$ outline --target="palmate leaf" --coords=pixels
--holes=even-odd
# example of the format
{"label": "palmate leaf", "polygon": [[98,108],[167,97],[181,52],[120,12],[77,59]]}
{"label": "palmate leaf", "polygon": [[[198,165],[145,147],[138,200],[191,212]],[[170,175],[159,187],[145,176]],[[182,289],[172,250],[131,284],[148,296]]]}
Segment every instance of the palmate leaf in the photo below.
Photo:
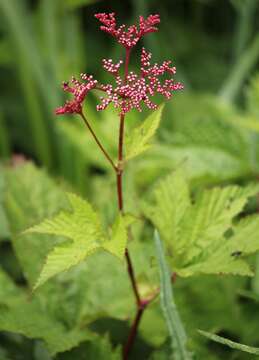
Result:
{"label": "palmate leaf", "polygon": [[126,136],[125,143],[125,150],[126,154],[125,159],[126,161],[131,159],[139,155],[145,151],[149,149],[151,140],[155,133],[159,125],[161,119],[162,113],[164,106],[162,105],[155,111],[150,115],[147,118],[141,125],[134,128],[130,134]]}
{"label": "palmate leaf", "polygon": [[34,288],[35,289],[44,283],[50,278],[62,272],[67,270],[83,261],[89,256],[98,250],[106,250],[110,252],[114,255],[122,259],[126,245],[127,237],[126,225],[132,222],[132,218],[119,216],[113,228],[111,238],[107,240],[107,236],[103,230],[99,216],[92,208],[90,204],[76,195],[67,192],[67,195],[72,211],[62,211],[52,219],[47,219],[38,225],[36,225],[25,231],[24,234],[35,233],[49,234],[68,238],[70,241],[57,246],[49,253],[45,264]]}
{"label": "palmate leaf", "polygon": [[[53,278],[37,291],[33,297],[41,297],[41,301],[51,307],[54,316],[69,324],[72,330],[76,324],[80,328],[101,316],[125,320],[134,309],[134,299],[130,289],[130,283],[122,261],[118,261],[109,251],[99,251],[78,266]],[[40,223],[43,219],[52,217],[63,209],[72,209],[58,184],[48,177],[46,172],[27,162],[20,166],[4,168],[4,173],[6,180],[5,199],[4,204],[10,226],[12,246],[30,288],[34,286],[46,261],[47,256],[56,245],[65,238],[34,233],[21,236],[16,236],[34,224]],[[115,224],[128,223],[130,217],[124,216],[120,222],[117,218],[110,232],[111,239],[115,234],[117,229],[118,233],[122,227]],[[118,245],[118,253],[120,248]]]}
{"label": "palmate leaf", "polygon": [[226,273],[245,275],[252,275],[252,271],[242,257],[259,250],[259,216],[250,216],[236,224],[234,220],[242,211],[249,197],[254,196],[259,190],[258,184],[251,184],[244,188],[237,186],[227,186],[223,188],[215,188],[203,191],[192,204],[188,189],[188,185],[181,169],[179,169],[156,185],[153,194],[154,201],[153,205],[145,204],[144,209],[145,214],[159,231],[166,245],[174,271],[183,276],[189,276],[199,273],[213,274]]}
{"label": "palmate leaf", "polygon": [[[63,352],[77,346],[81,342],[87,340],[94,335],[88,331],[88,325],[100,317],[110,317],[125,321],[134,310],[134,300],[124,263],[119,261],[108,251],[98,251],[78,266],[53,278],[35,292],[29,301],[28,296],[30,291],[27,287],[23,293],[10,281],[6,282],[0,275],[0,304],[3,304],[5,311],[1,308],[2,324],[0,321],[0,331],[8,331],[21,334],[34,339],[42,339],[51,353]],[[33,233],[22,236],[16,236],[29,227],[45,218],[51,218],[64,209],[71,212],[71,208],[59,185],[48,177],[45,171],[38,168],[31,163],[25,163],[19,166],[4,168],[3,172],[6,182],[4,206],[10,225],[12,245],[28,283],[28,287],[32,288],[38,278],[48,254],[57,245],[65,239],[56,236]],[[122,224],[131,221],[131,217],[126,216],[117,219],[105,239],[107,243],[115,237],[119,243],[119,233],[125,234]],[[51,327],[54,331],[48,331]],[[45,320],[40,319],[43,315]]]}

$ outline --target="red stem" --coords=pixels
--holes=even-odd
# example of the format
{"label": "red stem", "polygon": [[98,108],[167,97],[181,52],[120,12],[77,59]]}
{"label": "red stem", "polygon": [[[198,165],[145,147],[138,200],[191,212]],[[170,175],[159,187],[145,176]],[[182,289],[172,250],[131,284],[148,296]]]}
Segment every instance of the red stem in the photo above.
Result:
{"label": "red stem", "polygon": [[[125,251],[125,256],[127,264],[127,269],[136,301],[137,310],[134,322],[133,323],[126,343],[123,350],[123,359],[127,360],[131,349],[137,334],[137,329],[142,316],[142,314],[146,305],[142,304],[137,285],[137,283],[130,255],[127,247]],[[123,151],[124,135],[124,131],[125,115],[121,113],[120,118],[119,136],[118,149],[118,154],[117,177],[117,185],[118,203],[119,211],[123,214],[123,193],[122,189],[123,167]],[[124,84],[126,84],[129,71],[130,50],[126,49],[125,69],[124,80]]]}
{"label": "red stem", "polygon": [[138,326],[139,324],[144,311],[145,307],[139,307],[136,314],[135,318],[130,331],[127,341],[123,349],[123,360],[127,360],[131,349],[135,339],[137,332]]}
{"label": "red stem", "polygon": [[141,306],[141,301],[136,281],[133,267],[129,253],[128,249],[125,250],[125,255],[127,262],[128,269],[128,273],[130,278],[132,287],[136,300],[136,304],[138,308]]}
{"label": "red stem", "polygon": [[118,205],[120,213],[121,212],[123,212],[123,199],[122,184],[123,166],[122,161],[123,163],[123,150],[124,130],[124,123],[125,115],[121,114],[120,117],[119,139],[118,149],[118,153],[117,182]]}
{"label": "red stem", "polygon": [[[130,255],[128,250],[126,247],[125,252],[125,256],[127,264],[127,269],[136,301],[136,305],[137,309],[134,321],[132,325],[125,345],[123,349],[123,360],[128,360],[129,354],[131,350],[137,334],[137,330],[144,311],[147,306],[154,300],[159,292],[159,289],[155,292],[151,298],[145,300],[141,300],[138,288],[134,270]],[[123,154],[124,136],[124,132],[125,114],[120,114],[119,140],[118,145],[118,162],[117,167],[111,158],[100,142],[91,126],[82,111],[79,115],[81,116],[85,124],[89,130],[100,149],[117,174],[117,184],[118,206],[120,212],[123,213],[123,192],[122,188],[123,168]],[[124,85],[127,81],[127,78],[129,71],[130,49],[126,49],[125,70],[124,81]],[[175,276],[172,275],[172,281],[175,281]],[[103,89],[98,88],[99,91]]]}
{"label": "red stem", "polygon": [[116,172],[117,174],[117,166],[116,166],[111,158],[100,142],[91,126],[90,125],[88,121],[82,111],[79,115],[81,116],[85,124],[89,130],[97,144],[102,152],[113,168]]}

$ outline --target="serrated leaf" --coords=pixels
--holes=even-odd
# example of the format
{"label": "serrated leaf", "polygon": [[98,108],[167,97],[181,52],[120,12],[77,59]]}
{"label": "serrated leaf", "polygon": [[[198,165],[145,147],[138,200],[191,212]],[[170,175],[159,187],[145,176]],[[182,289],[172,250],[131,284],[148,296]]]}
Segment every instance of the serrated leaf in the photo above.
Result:
{"label": "serrated leaf", "polygon": [[123,259],[127,242],[127,229],[130,224],[135,221],[134,217],[128,214],[124,215],[125,216],[119,215],[117,218],[112,228],[112,232],[110,241],[105,241],[103,245],[103,248],[111,253],[116,255],[120,258]]}
{"label": "serrated leaf", "polygon": [[62,244],[56,247],[49,253],[45,264],[38,280],[33,289],[35,289],[46,282],[50,278],[80,263],[88,257],[98,250],[106,250],[110,252],[114,255],[122,258],[125,250],[127,238],[127,226],[129,219],[120,216],[114,226],[112,235],[110,239],[106,241],[106,235],[103,230],[99,216],[92,208],[88,202],[73,194],[67,192],[67,195],[72,211],[63,211],[53,218],[44,220],[41,224],[32,227],[24,232],[24,234],[34,233],[38,233],[62,236],[69,239],[70,242]]}
{"label": "serrated leaf", "polygon": [[252,347],[242,344],[232,341],[223,337],[219,336],[215,334],[200,330],[198,330],[199,333],[207,338],[211,340],[227,346],[233,349],[242,351],[248,353],[256,355],[259,355],[259,348]]}
{"label": "serrated leaf", "polygon": [[[179,225],[186,211],[190,206],[190,195],[187,181],[184,176],[182,168],[178,168],[176,172],[161,181],[155,186],[153,194],[155,199],[156,206],[155,207],[148,203],[145,204],[145,213],[152,221],[152,218],[161,235],[170,245],[173,252],[175,246],[177,246],[178,239]],[[158,208],[160,213],[158,216]]]}
{"label": "serrated leaf", "polygon": [[[106,250],[93,255],[76,267],[52,279],[35,293],[33,297],[40,297],[43,304],[50,308],[55,318],[61,319],[73,329],[76,324],[80,328],[101,316],[125,320],[134,309],[134,300],[127,275],[122,262],[116,260]],[[12,244],[30,288],[34,286],[43,267],[48,253],[65,238],[35,233],[22,236],[15,236],[34,224],[51,217],[63,209],[71,210],[66,198],[61,190],[61,186],[50,179],[45,172],[29,163],[23,165],[13,168],[4,169],[6,184],[5,208],[10,224],[12,235]],[[4,293],[2,297],[9,297],[12,295]],[[2,286],[0,286],[0,298],[1,294]],[[106,237],[107,242],[111,241]],[[113,302],[115,297],[117,301]]]}
{"label": "serrated leaf", "polygon": [[223,181],[237,179],[249,176],[254,173],[253,152],[253,143],[251,140],[251,133],[234,122],[240,115],[233,106],[228,106],[219,101],[216,97],[185,92],[175,101],[169,102],[165,108],[164,127],[159,136],[164,140],[142,156],[136,161],[134,166],[138,182],[145,186],[162,174],[166,174],[182,162],[186,163],[185,171],[188,178],[198,184],[219,183]]}
{"label": "serrated leaf", "polygon": [[162,105],[155,111],[150,115],[147,118],[141,125],[133,129],[131,133],[126,137],[125,142],[125,162],[139,155],[150,148],[150,142],[159,126],[164,106]]}
{"label": "serrated leaf", "polygon": [[21,240],[17,235],[34,224],[40,222],[44,218],[53,216],[62,209],[69,208],[67,200],[59,186],[56,185],[53,180],[49,178],[45,171],[37,168],[29,161],[21,165],[11,168],[4,168],[4,175],[6,182],[6,188],[4,200],[4,207],[10,227],[12,244],[25,276],[30,285],[34,285],[38,277],[48,253],[53,247],[59,239],[54,239],[49,237],[36,234],[24,236]]}
{"label": "serrated leaf", "polygon": [[0,330],[17,333],[33,339],[42,339],[46,344],[49,351],[53,355],[59,352],[67,351],[76,346],[81,342],[87,340],[91,339],[95,336],[85,329],[83,330],[74,328],[76,329],[67,330],[65,326],[50,315],[46,310],[46,306],[39,299],[35,297],[30,301],[28,299],[28,295],[15,285],[11,280],[4,272],[0,270],[0,279],[1,283],[0,298],[1,309],[0,318]]}
{"label": "serrated leaf", "polygon": [[199,273],[213,274],[226,273],[245,275],[252,275],[252,271],[242,257],[259,250],[259,216],[250,217],[236,224],[235,219],[242,211],[250,196],[254,196],[259,190],[258,184],[251,184],[245,187],[229,186],[202,191],[196,198],[194,202],[191,201],[187,183],[183,178],[183,173],[178,170],[154,187],[153,195],[154,201],[152,206],[148,203],[144,205],[144,212],[158,230],[166,243],[169,258],[176,272],[184,277]]}
{"label": "serrated leaf", "polygon": [[191,360],[192,356],[191,355],[186,348],[187,338],[181,319],[177,310],[176,305],[174,301],[173,292],[171,284],[171,278],[169,270],[166,261],[162,242],[157,231],[155,231],[155,242],[157,255],[159,266],[161,288],[160,293],[161,305],[168,328],[171,341],[171,347],[172,349],[171,358],[177,360]]}

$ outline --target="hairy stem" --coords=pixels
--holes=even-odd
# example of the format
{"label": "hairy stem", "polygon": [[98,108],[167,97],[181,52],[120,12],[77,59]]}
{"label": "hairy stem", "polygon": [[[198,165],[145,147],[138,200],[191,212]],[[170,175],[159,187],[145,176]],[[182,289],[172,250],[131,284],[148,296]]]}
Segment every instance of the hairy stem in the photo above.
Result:
{"label": "hairy stem", "polygon": [[111,165],[117,174],[117,166],[116,166],[111,158],[100,142],[91,126],[83,113],[82,111],[80,114],[85,124],[92,135],[95,141],[102,152]]}

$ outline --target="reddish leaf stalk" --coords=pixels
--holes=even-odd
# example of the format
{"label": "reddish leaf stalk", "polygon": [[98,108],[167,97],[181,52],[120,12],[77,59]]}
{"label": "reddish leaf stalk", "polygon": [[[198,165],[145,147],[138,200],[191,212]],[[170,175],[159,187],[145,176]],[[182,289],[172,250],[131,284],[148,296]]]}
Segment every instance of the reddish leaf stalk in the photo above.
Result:
{"label": "reddish leaf stalk", "polygon": [[97,144],[100,149],[115,171],[117,172],[117,166],[116,166],[111,158],[100,142],[91,126],[82,111],[80,114],[85,124],[89,130]]}

